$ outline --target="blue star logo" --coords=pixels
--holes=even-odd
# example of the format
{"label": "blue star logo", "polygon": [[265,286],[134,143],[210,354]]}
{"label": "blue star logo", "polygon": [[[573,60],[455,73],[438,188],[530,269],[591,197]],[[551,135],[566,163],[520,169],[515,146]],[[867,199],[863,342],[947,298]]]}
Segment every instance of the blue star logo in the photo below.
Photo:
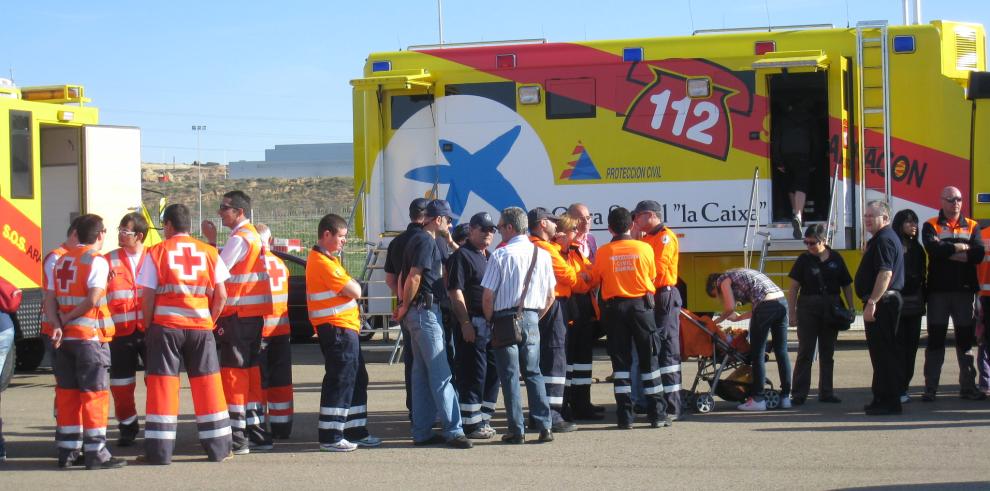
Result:
{"label": "blue star logo", "polygon": [[509,152],[521,132],[521,126],[517,125],[476,152],[472,153],[452,141],[440,139],[439,144],[441,150],[447,148],[444,154],[449,165],[436,164],[413,169],[404,175],[407,179],[430,184],[449,184],[446,198],[455,216],[460,217],[466,205],[468,197],[472,192],[498,210],[513,206],[525,209],[523,201],[512,185],[497,169]]}

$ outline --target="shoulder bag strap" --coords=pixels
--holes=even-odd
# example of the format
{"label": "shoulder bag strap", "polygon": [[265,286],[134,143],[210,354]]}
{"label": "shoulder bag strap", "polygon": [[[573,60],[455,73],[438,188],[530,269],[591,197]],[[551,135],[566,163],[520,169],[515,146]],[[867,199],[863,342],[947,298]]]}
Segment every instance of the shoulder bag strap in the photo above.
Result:
{"label": "shoulder bag strap", "polygon": [[524,301],[527,294],[532,276],[534,270],[539,248],[534,245],[534,250],[530,265],[524,280],[524,286],[517,308],[517,315],[522,313],[524,304]]}

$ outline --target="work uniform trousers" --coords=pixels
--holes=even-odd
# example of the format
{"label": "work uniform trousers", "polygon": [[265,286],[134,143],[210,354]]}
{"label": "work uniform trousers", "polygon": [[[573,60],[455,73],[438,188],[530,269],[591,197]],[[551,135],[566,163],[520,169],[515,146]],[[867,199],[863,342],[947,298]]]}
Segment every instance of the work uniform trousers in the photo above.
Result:
{"label": "work uniform trousers", "polygon": [[591,405],[590,390],[592,382],[592,373],[593,349],[596,336],[593,322],[595,314],[590,294],[573,294],[569,299],[568,318],[568,326],[565,339],[566,353],[565,399],[573,411],[584,413],[591,411]]}
{"label": "work uniform trousers", "polygon": [[316,327],[321,351],[324,357],[325,371],[321,391],[321,398],[318,428],[318,437],[321,444],[337,443],[344,438],[358,440],[367,436],[367,390],[368,378],[361,354],[359,335],[356,331],[327,324],[322,324]]}
{"label": "work uniform trousers", "polygon": [[139,426],[135,400],[136,374],[140,362],[145,358],[144,333],[136,330],[132,333],[124,336],[116,336],[109,342],[110,358],[110,375],[109,384],[114,403],[115,413],[121,438],[128,440],[133,440],[138,436]]}
{"label": "work uniform trousers", "polygon": [[495,365],[495,352],[489,346],[491,335],[491,327],[483,316],[470,316],[476,339],[470,343],[465,341],[460,328],[455,330],[455,338],[458,345],[456,349],[456,365],[459,372],[455,378],[455,383],[459,396],[459,404],[464,432],[469,434],[484,426],[488,426],[494,412],[500,386]]}
{"label": "work uniform trousers", "polygon": [[797,302],[797,326],[798,350],[793,371],[793,384],[792,391],[794,398],[807,399],[810,388],[812,365],[815,358],[816,348],[819,356],[819,370],[818,397],[823,398],[833,395],[833,375],[835,346],[839,330],[825,322],[825,313],[827,308],[831,308],[835,297],[830,295],[801,295]]}
{"label": "work uniform trousers", "polygon": [[106,430],[109,413],[108,369],[110,362],[110,353],[107,344],[96,341],[65,340],[56,351],[54,372],[56,383],[56,439],[59,463],[71,462],[83,451],[87,467],[97,465],[110,459],[111,455],[106,446]]}
{"label": "work uniform trousers", "polygon": [[631,424],[633,420],[633,405],[631,397],[631,376],[632,350],[636,349],[646,403],[647,414],[651,421],[661,420],[666,410],[666,406],[658,363],[659,341],[657,334],[653,309],[648,306],[645,296],[637,298],[614,298],[604,302],[603,319],[607,332],[607,350],[612,363],[614,391],[617,409],[617,419],[619,425]]}
{"label": "work uniform trousers", "polygon": [[900,397],[903,387],[903,371],[902,352],[897,344],[895,332],[898,324],[902,300],[899,293],[892,291],[883,295],[876,305],[874,322],[864,322],[868,349],[873,369],[872,387],[873,399],[872,404],[879,408],[897,409],[901,408]]}
{"label": "work uniform trousers", "polygon": [[275,438],[286,439],[290,437],[294,410],[293,399],[291,346],[289,335],[280,335],[263,338],[261,342],[260,359],[261,381],[263,393],[263,403],[261,414],[267,424],[271,435]]}
{"label": "work uniform trousers", "polygon": [[549,310],[539,322],[540,338],[540,367],[546,389],[547,398],[550,405],[552,423],[563,421],[564,394],[566,370],[566,360],[565,343],[567,324],[565,317],[566,298],[556,298],[552,304]]}
{"label": "work uniform trousers", "polygon": [[680,415],[682,406],[681,397],[681,366],[679,332],[680,328],[680,310],[683,304],[679,290],[674,286],[660,287],[654,296],[655,302],[654,312],[657,331],[659,338],[659,346],[658,361],[667,413],[671,415]]}
{"label": "work uniform trousers", "polygon": [[980,390],[986,391],[990,386],[990,346],[987,345],[990,340],[990,335],[987,328],[990,324],[990,296],[983,295],[978,297],[978,301],[981,303],[982,311],[982,322],[984,327],[982,337],[977,339],[978,347],[978,358],[977,362],[978,366],[979,379],[978,386]]}
{"label": "work uniform trousers", "polygon": [[263,317],[240,317],[236,315],[219,318],[217,331],[220,347],[220,357],[221,377],[230,415],[234,447],[239,448],[251,442],[257,444],[271,444],[271,437],[262,425],[261,411],[263,396],[261,384],[260,357]]}
{"label": "work uniform trousers", "polygon": [[961,392],[976,391],[976,373],[973,349],[975,342],[976,294],[968,292],[929,292],[927,304],[927,324],[928,337],[925,355],[924,373],[925,379],[925,391],[933,393],[937,391],[945,353],[945,343],[949,319],[951,318],[955,334],[955,346],[959,368],[959,383]]}
{"label": "work uniform trousers", "polygon": [[146,457],[151,464],[169,464],[174,450],[179,411],[180,363],[184,365],[188,377],[193,401],[199,440],[210,460],[220,462],[231,453],[231,425],[222,386],[213,333],[207,330],[178,329],[152,324],[147,330],[145,338],[146,354],[146,375],[145,382],[147,389],[144,443]]}

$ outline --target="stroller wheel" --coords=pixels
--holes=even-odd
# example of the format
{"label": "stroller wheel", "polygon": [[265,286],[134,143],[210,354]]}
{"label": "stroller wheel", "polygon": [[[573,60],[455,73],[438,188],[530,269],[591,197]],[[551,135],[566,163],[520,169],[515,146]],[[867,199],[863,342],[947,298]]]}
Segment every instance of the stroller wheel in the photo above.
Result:
{"label": "stroller wheel", "polygon": [[780,394],[778,391],[770,389],[770,390],[765,391],[765,397],[766,405],[767,409],[777,409],[780,404]]}
{"label": "stroller wheel", "polygon": [[698,394],[695,402],[695,406],[699,413],[708,413],[714,409],[714,400],[712,396],[706,392],[702,394]]}

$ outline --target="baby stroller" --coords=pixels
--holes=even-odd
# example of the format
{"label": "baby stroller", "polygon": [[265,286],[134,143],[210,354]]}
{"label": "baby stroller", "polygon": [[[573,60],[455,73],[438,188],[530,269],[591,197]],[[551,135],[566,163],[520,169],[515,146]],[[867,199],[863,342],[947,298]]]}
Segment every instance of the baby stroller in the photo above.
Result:
{"label": "baby stroller", "polygon": [[[726,332],[718,328],[709,317],[700,317],[685,309],[681,309],[680,336],[682,361],[692,359],[696,360],[698,364],[697,373],[690,390],[681,395],[686,407],[693,405],[698,412],[707,413],[714,409],[714,396],[716,395],[726,401],[741,402],[745,399],[752,376],[751,368],[748,362],[749,344],[746,338],[746,331],[741,329],[730,330]],[[764,393],[768,409],[776,409],[780,403],[780,393],[773,388],[773,384],[767,378],[766,383],[769,388]],[[707,392],[697,392],[699,384],[703,379],[710,388]]]}

